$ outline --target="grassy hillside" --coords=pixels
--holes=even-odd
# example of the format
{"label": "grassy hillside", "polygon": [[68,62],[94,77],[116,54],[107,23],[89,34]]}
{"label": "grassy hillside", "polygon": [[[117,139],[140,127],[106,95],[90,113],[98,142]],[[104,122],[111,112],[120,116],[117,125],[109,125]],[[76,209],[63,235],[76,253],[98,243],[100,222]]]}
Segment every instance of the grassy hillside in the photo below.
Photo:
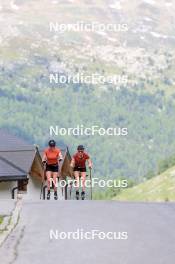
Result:
{"label": "grassy hillside", "polygon": [[115,200],[132,201],[157,201],[155,202],[164,201],[175,201],[175,167],[172,167],[163,173],[143,183],[123,191],[117,196],[114,198]]}
{"label": "grassy hillside", "polygon": [[3,220],[3,216],[0,216],[0,224],[2,224]]}

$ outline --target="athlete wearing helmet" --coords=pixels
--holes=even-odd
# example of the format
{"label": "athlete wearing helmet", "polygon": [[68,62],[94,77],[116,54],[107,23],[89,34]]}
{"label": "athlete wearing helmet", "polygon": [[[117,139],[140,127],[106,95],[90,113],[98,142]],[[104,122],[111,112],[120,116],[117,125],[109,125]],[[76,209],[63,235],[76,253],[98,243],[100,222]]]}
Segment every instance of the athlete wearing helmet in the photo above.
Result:
{"label": "athlete wearing helmet", "polygon": [[48,148],[45,149],[44,152],[42,160],[43,164],[45,164],[46,175],[47,179],[47,191],[48,189],[47,198],[49,201],[50,197],[50,188],[51,178],[53,178],[54,186],[54,199],[57,200],[57,190],[56,183],[58,175],[59,168],[59,164],[62,159],[61,149],[60,151],[60,149],[56,147],[56,143],[54,140],[50,140],[48,143]]}
{"label": "athlete wearing helmet", "polygon": [[76,198],[78,201],[79,197],[79,185],[78,187],[79,180],[79,176],[81,176],[82,184],[82,188],[81,197],[83,201],[85,198],[85,190],[86,172],[86,162],[88,162],[88,165],[91,170],[92,166],[92,162],[89,155],[83,151],[85,150],[85,149],[83,145],[79,145],[77,148],[77,152],[74,154],[71,162],[71,166],[74,170],[74,174],[76,181]]}

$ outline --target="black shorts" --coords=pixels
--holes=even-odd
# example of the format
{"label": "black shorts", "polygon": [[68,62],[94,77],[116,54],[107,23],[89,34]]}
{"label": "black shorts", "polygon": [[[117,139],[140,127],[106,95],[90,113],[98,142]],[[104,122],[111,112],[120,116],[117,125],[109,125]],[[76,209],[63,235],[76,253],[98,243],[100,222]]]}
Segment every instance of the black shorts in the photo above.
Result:
{"label": "black shorts", "polygon": [[58,172],[59,168],[58,164],[54,164],[52,165],[46,164],[46,171],[57,172]]}
{"label": "black shorts", "polygon": [[79,167],[74,167],[74,171],[85,172],[86,172],[86,167],[83,168]]}

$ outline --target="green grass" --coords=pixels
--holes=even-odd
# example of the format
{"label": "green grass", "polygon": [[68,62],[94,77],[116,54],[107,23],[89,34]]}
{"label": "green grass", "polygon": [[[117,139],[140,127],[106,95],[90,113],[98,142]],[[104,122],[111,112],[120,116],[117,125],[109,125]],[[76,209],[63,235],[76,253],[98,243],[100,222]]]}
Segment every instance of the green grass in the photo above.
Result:
{"label": "green grass", "polygon": [[0,226],[2,224],[3,220],[3,216],[0,216]]}
{"label": "green grass", "polygon": [[124,190],[118,195],[114,198],[114,200],[127,201],[151,201],[155,202],[168,201],[175,201],[175,167],[172,167],[163,173],[145,182],[128,189]]}

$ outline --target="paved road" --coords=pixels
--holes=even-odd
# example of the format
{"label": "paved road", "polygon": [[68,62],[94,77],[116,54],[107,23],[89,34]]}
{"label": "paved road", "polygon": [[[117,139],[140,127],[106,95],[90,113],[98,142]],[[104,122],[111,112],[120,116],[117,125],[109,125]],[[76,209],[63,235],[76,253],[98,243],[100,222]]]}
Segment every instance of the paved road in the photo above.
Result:
{"label": "paved road", "polygon": [[[113,201],[100,202],[96,201],[42,201],[36,202],[28,201],[24,201],[22,212],[18,225],[0,249],[0,259],[2,264],[48,264],[52,263],[69,264],[167,264],[175,264],[175,204],[171,203],[162,203],[158,204],[152,203],[148,204],[144,203],[121,203]],[[128,232],[128,240],[60,240],[50,240],[49,235],[50,229],[61,231],[75,231],[81,228],[86,231],[97,229],[106,232],[110,231],[123,232]]]}

